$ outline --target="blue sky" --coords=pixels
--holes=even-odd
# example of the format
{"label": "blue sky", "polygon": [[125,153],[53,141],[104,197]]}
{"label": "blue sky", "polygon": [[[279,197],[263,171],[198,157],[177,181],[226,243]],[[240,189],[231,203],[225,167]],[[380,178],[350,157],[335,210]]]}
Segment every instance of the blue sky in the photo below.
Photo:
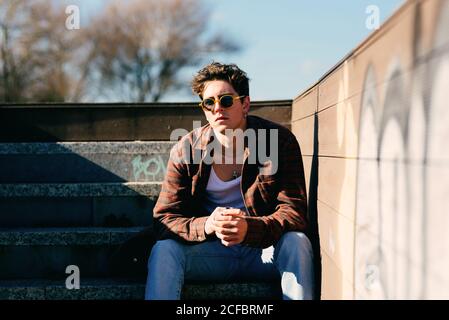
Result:
{"label": "blue sky", "polygon": [[[350,51],[363,41],[373,31],[366,28],[366,21],[369,16],[366,10],[369,5],[376,5],[379,9],[380,23],[384,21],[405,1],[403,0],[290,0],[200,0],[211,10],[210,31],[223,32],[243,46],[241,52],[231,55],[216,55],[210,59],[227,63],[237,63],[250,77],[250,93],[253,100],[292,99],[312,85]],[[161,101],[196,101],[197,97],[193,96],[188,89],[190,79],[198,68],[183,71],[182,75],[186,82],[186,90],[167,95]],[[82,21],[104,7],[105,0],[72,0],[70,3],[79,5]]]}

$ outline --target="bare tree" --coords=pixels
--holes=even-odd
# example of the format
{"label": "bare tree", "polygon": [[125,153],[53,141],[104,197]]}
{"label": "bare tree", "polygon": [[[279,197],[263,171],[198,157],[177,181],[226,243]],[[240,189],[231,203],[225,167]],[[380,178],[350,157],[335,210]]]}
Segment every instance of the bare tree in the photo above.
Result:
{"label": "bare tree", "polygon": [[64,9],[53,5],[53,3],[40,0],[0,0],[0,101],[7,102],[40,102],[63,101],[67,100],[70,94],[71,80],[67,73],[67,65],[71,58],[74,41],[74,36],[65,27],[65,18]]}
{"label": "bare tree", "polygon": [[66,29],[65,22],[67,18],[63,4],[58,1],[32,0],[0,0],[0,102],[42,102],[69,101],[76,102],[88,99],[88,94],[104,94],[110,99],[134,102],[157,101],[165,94],[171,90],[188,87],[179,80],[180,71],[184,68],[197,65],[211,53],[220,52],[233,52],[238,50],[238,46],[224,37],[206,32],[209,17],[209,13],[198,0],[149,0],[111,1],[98,15],[91,18],[89,24],[76,31]]}
{"label": "bare tree", "polygon": [[168,91],[180,88],[179,72],[185,67],[198,65],[209,54],[215,52],[233,52],[238,50],[238,46],[221,36],[206,34],[209,12],[203,8],[200,2],[195,0],[133,0],[125,2],[116,1],[109,4],[99,16],[94,17],[83,36],[89,51],[84,67],[88,70],[90,80],[96,82],[102,93],[107,94],[106,90],[113,91],[115,96],[130,102],[158,101]]}
{"label": "bare tree", "polygon": [[26,79],[21,66],[26,59],[26,53],[16,48],[15,45],[18,41],[20,30],[24,24],[23,17],[19,17],[19,12],[25,6],[25,1],[16,1],[0,0],[0,38],[1,36],[0,46],[0,102],[19,102],[24,99],[23,95]]}

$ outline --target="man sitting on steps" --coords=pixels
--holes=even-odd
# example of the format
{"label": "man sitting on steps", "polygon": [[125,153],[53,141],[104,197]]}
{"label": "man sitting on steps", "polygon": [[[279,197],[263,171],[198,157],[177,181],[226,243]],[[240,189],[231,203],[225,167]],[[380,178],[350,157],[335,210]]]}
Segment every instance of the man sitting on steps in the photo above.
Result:
{"label": "man sitting on steps", "polygon": [[[155,231],[158,240],[152,249],[148,263],[148,274],[145,299],[180,299],[184,281],[228,282],[233,281],[280,281],[284,299],[312,299],[314,290],[313,259],[312,247],[306,234],[308,223],[306,216],[307,200],[301,152],[295,136],[287,129],[273,122],[248,114],[250,108],[249,83],[246,73],[233,64],[228,65],[215,62],[201,69],[192,81],[192,89],[203,100],[200,104],[208,121],[207,125],[192,131],[181,139],[172,149],[160,195],[154,209]],[[271,155],[266,157],[267,149]]]}

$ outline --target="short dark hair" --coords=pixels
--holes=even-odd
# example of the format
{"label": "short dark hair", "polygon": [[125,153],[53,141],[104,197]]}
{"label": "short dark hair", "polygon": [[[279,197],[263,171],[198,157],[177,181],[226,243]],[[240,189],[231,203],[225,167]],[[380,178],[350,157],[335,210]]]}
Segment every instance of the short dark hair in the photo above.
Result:
{"label": "short dark hair", "polygon": [[246,73],[242,70],[235,64],[222,64],[218,62],[213,62],[201,69],[193,79],[191,83],[192,90],[194,93],[199,95],[201,99],[204,88],[205,82],[215,80],[223,80],[229,82],[237,93],[242,96],[249,96],[249,79]]}

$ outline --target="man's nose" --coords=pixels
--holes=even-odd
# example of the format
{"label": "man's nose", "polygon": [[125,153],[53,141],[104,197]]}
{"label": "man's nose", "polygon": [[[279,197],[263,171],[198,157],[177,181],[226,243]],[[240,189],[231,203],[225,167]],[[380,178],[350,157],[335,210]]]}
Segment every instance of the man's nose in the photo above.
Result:
{"label": "man's nose", "polygon": [[214,107],[212,109],[213,113],[215,113],[221,109],[222,109],[222,104],[221,106],[220,100],[215,100],[214,105]]}

